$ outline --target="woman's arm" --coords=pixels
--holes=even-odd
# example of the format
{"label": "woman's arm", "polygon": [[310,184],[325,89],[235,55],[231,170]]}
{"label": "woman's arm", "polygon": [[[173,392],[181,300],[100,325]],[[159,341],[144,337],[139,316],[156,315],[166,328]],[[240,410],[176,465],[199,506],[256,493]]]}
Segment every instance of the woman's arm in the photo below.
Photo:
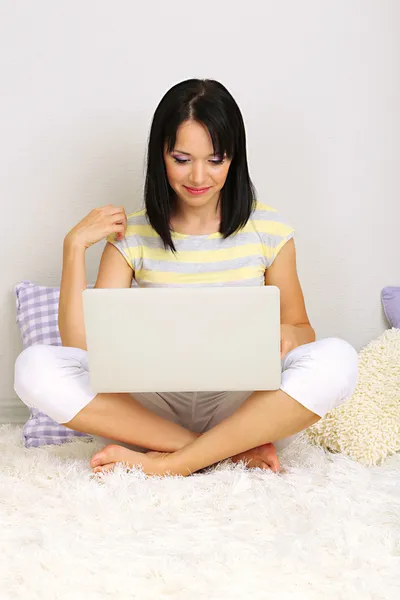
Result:
{"label": "woman's arm", "polygon": [[282,354],[284,355],[294,347],[315,341],[315,332],[310,323],[307,314],[302,290],[297,273],[296,254],[295,246],[293,238],[285,244],[272,264],[266,271],[265,278],[265,284],[277,286],[280,291],[281,331]]}
{"label": "woman's arm", "polygon": [[86,275],[85,256],[86,249],[81,246],[71,243],[66,239],[63,248],[63,263],[58,316],[58,324],[62,345],[72,347],[80,348],[86,351],[86,337],[85,333],[83,312],[82,293],[87,287]]}
{"label": "woman's arm", "polygon": [[[62,345],[79,348],[86,350],[86,336],[84,322],[82,292],[86,289],[87,285],[85,258],[86,248],[113,232],[124,235],[126,224],[126,218],[125,211],[119,207],[108,206],[93,211],[86,217],[65,237],[63,248],[63,262],[59,304],[58,323]],[[98,275],[95,287],[100,288],[109,288],[130,287],[132,282],[133,270],[119,251],[112,244],[107,243],[101,258]]]}

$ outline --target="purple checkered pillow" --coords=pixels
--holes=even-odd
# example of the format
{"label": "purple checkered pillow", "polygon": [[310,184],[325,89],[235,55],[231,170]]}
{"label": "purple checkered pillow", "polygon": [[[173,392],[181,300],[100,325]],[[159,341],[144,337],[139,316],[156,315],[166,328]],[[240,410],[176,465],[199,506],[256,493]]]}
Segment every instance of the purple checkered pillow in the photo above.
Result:
{"label": "purple checkered pillow", "polygon": [[[22,281],[14,287],[16,298],[17,319],[24,349],[29,346],[37,344],[62,345],[58,327],[58,308],[60,288],[41,286],[28,281]],[[92,438],[89,435],[74,431],[56,422],[47,415],[35,409],[30,408],[30,417],[22,429],[25,447],[38,447],[50,444],[61,444],[76,437]]]}

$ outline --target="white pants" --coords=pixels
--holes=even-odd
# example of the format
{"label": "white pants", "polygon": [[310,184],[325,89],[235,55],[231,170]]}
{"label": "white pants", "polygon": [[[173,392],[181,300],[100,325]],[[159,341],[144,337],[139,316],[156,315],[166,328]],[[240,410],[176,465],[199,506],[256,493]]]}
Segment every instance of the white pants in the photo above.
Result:
{"label": "white pants", "polygon": [[[34,345],[24,350],[17,359],[15,366],[15,380],[14,389],[23,402],[29,407],[36,408],[61,424],[67,423],[91,402],[96,395],[90,387],[87,352],[78,348],[46,345]],[[354,348],[345,341],[335,338],[328,338],[300,346],[287,354],[282,361],[282,378],[281,389],[308,409],[321,417],[351,396],[357,383],[358,367],[358,357]],[[233,413],[250,395],[251,391],[238,392],[158,393],[131,393],[136,400],[151,411],[192,431],[200,433],[208,430]],[[279,446],[286,446],[288,439]]]}

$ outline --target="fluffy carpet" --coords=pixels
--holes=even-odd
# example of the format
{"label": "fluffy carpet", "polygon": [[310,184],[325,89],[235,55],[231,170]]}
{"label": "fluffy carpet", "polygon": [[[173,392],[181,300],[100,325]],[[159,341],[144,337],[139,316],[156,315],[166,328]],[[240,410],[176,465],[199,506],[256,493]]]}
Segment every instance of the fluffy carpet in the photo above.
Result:
{"label": "fluffy carpet", "polygon": [[311,445],[304,434],[279,454],[285,472],[279,475],[226,462],[188,478],[148,478],[139,470],[124,472],[120,467],[112,474],[92,476],[88,463],[91,454],[101,446],[98,442],[74,441],[65,445],[26,450],[22,444],[21,427],[6,425],[0,428],[0,449],[2,461],[0,472],[0,600],[90,600],[94,599],[189,600],[299,599],[304,600],[393,600],[400,595],[400,454],[393,455],[380,466],[367,467],[343,455],[328,453],[321,448]]}

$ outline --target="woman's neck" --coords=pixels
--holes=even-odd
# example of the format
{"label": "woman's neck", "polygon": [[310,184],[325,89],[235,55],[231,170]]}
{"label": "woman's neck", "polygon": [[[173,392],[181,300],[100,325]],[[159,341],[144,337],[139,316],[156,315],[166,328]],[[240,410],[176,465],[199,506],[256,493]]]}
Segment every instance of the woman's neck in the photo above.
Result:
{"label": "woman's neck", "polygon": [[207,203],[207,205],[199,207],[193,207],[178,201],[175,209],[171,217],[170,223],[172,230],[178,233],[197,235],[210,234],[218,232],[220,227],[220,205],[217,206],[216,203]]}

